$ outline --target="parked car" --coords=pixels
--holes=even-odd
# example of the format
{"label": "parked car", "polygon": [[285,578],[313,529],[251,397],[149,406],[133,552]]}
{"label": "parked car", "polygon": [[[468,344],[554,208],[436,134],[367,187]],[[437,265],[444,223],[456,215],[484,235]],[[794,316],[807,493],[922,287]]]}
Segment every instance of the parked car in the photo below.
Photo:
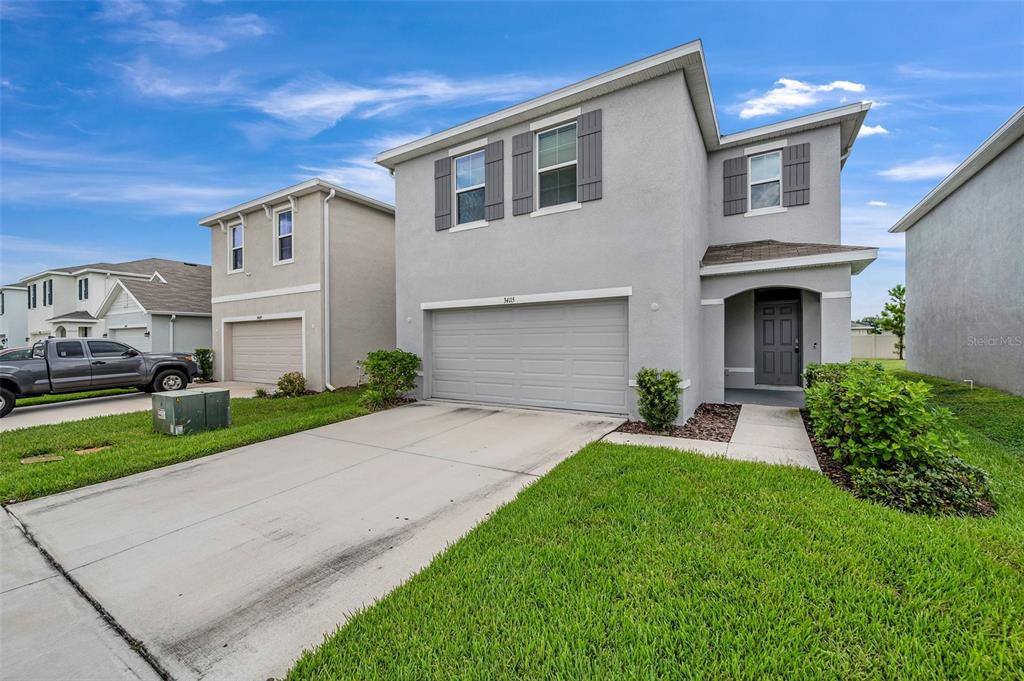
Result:
{"label": "parked car", "polygon": [[13,350],[0,356],[0,417],[7,415],[15,406],[17,398],[100,389],[134,387],[150,392],[182,389],[200,373],[194,355],[181,353],[143,353],[128,345],[115,341],[103,339],[64,339],[52,338],[34,344],[28,357]]}
{"label": "parked car", "polygon": [[32,347],[20,347],[18,348],[13,348],[0,351],[0,361],[7,360],[11,360],[30,359],[32,356]]}

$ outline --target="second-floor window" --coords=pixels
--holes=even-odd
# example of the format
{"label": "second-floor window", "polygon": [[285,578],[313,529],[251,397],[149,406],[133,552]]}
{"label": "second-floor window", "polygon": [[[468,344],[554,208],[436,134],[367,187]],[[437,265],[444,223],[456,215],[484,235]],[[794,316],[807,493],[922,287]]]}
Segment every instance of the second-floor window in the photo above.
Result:
{"label": "second-floor window", "polygon": [[78,300],[87,300],[89,297],[89,281],[86,277],[78,280]]}
{"label": "second-floor window", "polygon": [[230,240],[229,271],[236,272],[243,270],[244,265],[243,258],[244,235],[243,233],[244,229],[241,225],[237,225],[230,228],[229,236]]}
{"label": "second-floor window", "polygon": [[457,224],[464,224],[484,220],[485,182],[485,155],[483,149],[455,159],[455,188],[457,211]]}
{"label": "second-floor window", "polygon": [[27,298],[28,308],[33,309],[37,307],[37,284],[33,284],[28,287],[28,293]]}
{"label": "second-floor window", "polygon": [[537,136],[537,163],[539,198],[539,209],[566,203],[574,203],[577,199],[577,124],[573,122],[566,125],[540,132]]}
{"label": "second-floor window", "polygon": [[43,282],[43,306],[52,306],[53,300],[53,280],[48,280]]}
{"label": "second-floor window", "polygon": [[781,151],[773,151],[749,157],[749,182],[750,210],[754,210],[777,207],[781,206]]}
{"label": "second-floor window", "polygon": [[5,314],[5,293],[2,291],[0,291],[0,315]]}
{"label": "second-floor window", "polygon": [[293,261],[293,215],[291,210],[286,210],[276,214],[275,251],[275,262],[280,263]]}

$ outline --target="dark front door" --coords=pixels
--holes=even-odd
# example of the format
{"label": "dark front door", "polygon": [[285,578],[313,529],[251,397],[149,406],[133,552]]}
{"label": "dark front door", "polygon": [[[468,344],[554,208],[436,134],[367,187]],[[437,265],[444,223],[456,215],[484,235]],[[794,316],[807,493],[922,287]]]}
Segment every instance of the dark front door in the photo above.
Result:
{"label": "dark front door", "polygon": [[800,385],[800,375],[801,371],[799,334],[800,306],[799,301],[760,301],[756,303],[755,326],[755,383],[767,385]]}

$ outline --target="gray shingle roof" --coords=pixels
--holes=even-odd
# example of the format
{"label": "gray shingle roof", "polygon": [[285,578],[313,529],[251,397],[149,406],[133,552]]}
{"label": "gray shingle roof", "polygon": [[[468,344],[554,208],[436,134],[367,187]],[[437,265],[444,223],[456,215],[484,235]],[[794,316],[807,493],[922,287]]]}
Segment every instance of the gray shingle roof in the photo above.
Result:
{"label": "gray shingle roof", "polygon": [[61,319],[88,321],[95,321],[97,318],[87,311],[72,311],[67,313],[57,315],[45,321],[52,321]]}
{"label": "gray shingle roof", "polygon": [[832,244],[783,242],[772,239],[738,243],[715,245],[708,247],[702,259],[702,266],[719,265],[752,262],[865,250],[869,250],[873,247],[868,247]]}
{"label": "gray shingle roof", "polygon": [[147,263],[146,268],[140,271],[147,273],[157,272],[166,280],[166,284],[159,279],[145,280],[122,278],[121,282],[147,311],[208,314],[212,313],[211,298],[211,267],[206,265],[197,265],[174,261],[158,259],[148,259],[137,263]]}

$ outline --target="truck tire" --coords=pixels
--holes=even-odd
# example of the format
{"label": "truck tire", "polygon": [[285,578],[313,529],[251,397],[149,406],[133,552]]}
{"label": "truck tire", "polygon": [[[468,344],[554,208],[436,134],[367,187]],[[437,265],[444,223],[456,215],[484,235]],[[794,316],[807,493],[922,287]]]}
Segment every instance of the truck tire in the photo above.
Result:
{"label": "truck tire", "polygon": [[188,379],[184,372],[174,369],[170,369],[159,372],[152,384],[153,392],[162,392],[185,389],[188,384]]}
{"label": "truck tire", "polygon": [[16,402],[16,397],[12,392],[5,388],[0,387],[0,418],[4,417],[14,409]]}

